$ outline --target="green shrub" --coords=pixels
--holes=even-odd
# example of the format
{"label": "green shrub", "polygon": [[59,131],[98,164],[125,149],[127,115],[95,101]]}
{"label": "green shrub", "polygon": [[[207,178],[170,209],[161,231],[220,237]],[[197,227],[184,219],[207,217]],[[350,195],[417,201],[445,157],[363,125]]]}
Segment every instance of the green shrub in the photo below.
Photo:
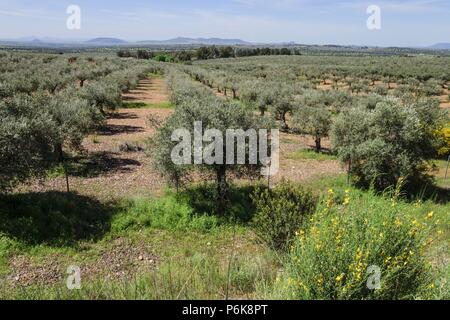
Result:
{"label": "green shrub", "polygon": [[135,199],[127,202],[124,206],[123,212],[115,217],[112,226],[112,230],[116,232],[131,230],[136,230],[148,228],[185,231],[185,230],[208,231],[219,225],[218,220],[215,216],[209,216],[202,214],[196,214],[190,205],[178,200],[175,196],[170,195],[159,199],[151,200],[140,198]]}
{"label": "green shrub", "polygon": [[0,197],[0,234],[4,234],[10,238],[28,245],[46,245],[58,247],[63,246],[71,246],[81,241],[92,240],[97,240],[109,231],[111,217],[116,209],[110,204],[105,204],[89,197],[71,193],[47,192],[45,193],[35,193],[17,194]]}
{"label": "green shrub", "polygon": [[286,249],[299,229],[314,211],[316,206],[316,200],[310,191],[303,188],[290,182],[283,181],[272,190],[259,188],[252,194],[252,199],[256,208],[256,213],[252,222],[254,228],[259,238],[271,247],[275,249]]}
{"label": "green shrub", "polygon": [[442,128],[447,116],[446,112],[439,108],[439,104],[431,100],[420,100],[414,104],[403,104],[399,99],[387,98],[383,101],[378,103],[374,109],[356,108],[340,114],[336,119],[332,132],[332,145],[340,160],[350,167],[353,181],[359,186],[367,188],[372,185],[379,191],[383,191],[387,188],[394,186],[401,177],[405,178],[405,187],[414,191],[428,182],[426,162],[436,156],[436,146],[441,142],[434,133]]}
{"label": "green shrub", "polygon": [[[433,286],[430,269],[425,261],[424,250],[428,244],[425,231],[433,216],[431,212],[422,219],[412,219],[405,215],[411,206],[387,199],[377,197],[370,193],[362,194],[355,194],[348,190],[342,204],[336,204],[334,191],[330,189],[328,199],[319,207],[310,224],[305,230],[299,230],[291,250],[284,274],[276,281],[275,292],[276,298],[291,299],[405,299],[422,298]],[[380,288],[373,290],[369,289],[368,282],[372,283],[374,266],[380,268]]]}

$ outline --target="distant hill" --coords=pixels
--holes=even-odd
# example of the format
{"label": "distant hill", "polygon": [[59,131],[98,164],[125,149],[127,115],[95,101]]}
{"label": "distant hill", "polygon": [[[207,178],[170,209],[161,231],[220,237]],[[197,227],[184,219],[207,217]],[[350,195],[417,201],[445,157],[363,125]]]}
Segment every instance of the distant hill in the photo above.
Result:
{"label": "distant hill", "polygon": [[438,43],[434,45],[428,48],[432,49],[450,49],[450,43]]}
{"label": "distant hill", "polygon": [[86,44],[105,45],[118,45],[127,44],[128,42],[121,39],[115,38],[95,38],[85,42]]}
{"label": "distant hill", "polygon": [[252,44],[240,39],[232,39],[210,38],[193,38],[180,37],[172,39],[159,41],[152,40],[142,41],[137,42],[140,44],[150,44],[171,45],[247,45]]}

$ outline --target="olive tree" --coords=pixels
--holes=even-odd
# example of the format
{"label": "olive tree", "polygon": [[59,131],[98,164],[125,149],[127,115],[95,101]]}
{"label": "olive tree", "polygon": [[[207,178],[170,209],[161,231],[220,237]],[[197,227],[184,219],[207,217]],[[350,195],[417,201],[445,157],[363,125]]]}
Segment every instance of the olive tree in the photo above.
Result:
{"label": "olive tree", "polygon": [[318,105],[314,106],[303,106],[299,108],[296,112],[294,116],[294,120],[295,126],[301,133],[306,134],[313,136],[315,143],[315,150],[318,154],[322,149],[322,139],[328,136],[329,132],[331,128],[332,120],[331,112],[327,108],[325,105]]}
{"label": "olive tree", "polygon": [[294,89],[290,86],[283,86],[283,87],[275,89],[273,93],[274,100],[272,104],[271,110],[272,114],[276,120],[281,121],[281,129],[285,131],[290,130],[287,121],[287,115],[292,114],[294,107]]}
{"label": "olive tree", "polygon": [[47,112],[52,120],[56,127],[56,137],[54,144],[58,162],[63,164],[66,181],[67,192],[70,191],[66,159],[64,153],[63,148],[74,150],[79,150],[83,139],[95,126],[98,118],[97,113],[96,106],[91,104],[86,100],[79,97],[74,90],[68,90],[59,94],[47,102],[46,106]]}
{"label": "olive tree", "polygon": [[33,96],[21,95],[5,102],[0,102],[0,117],[2,120],[0,123],[0,192],[4,192],[8,191],[18,183],[23,182],[32,176],[42,175],[56,160],[54,149],[54,144],[57,138],[57,130],[56,125],[49,114],[42,107],[42,96],[37,95]]}
{"label": "olive tree", "polygon": [[359,106],[339,115],[334,124],[331,135],[333,148],[337,153],[341,161],[349,165],[350,171],[354,182],[359,186],[368,187],[372,185],[378,190],[383,190],[388,187],[395,185],[400,178],[404,178],[406,184],[413,186],[427,179],[425,162],[436,155],[436,147],[439,143],[435,132],[441,129],[446,116],[436,103],[428,100],[423,100],[416,104],[404,104],[398,99],[386,98],[372,110]]}
{"label": "olive tree", "polygon": [[[185,175],[193,170],[198,170],[211,173],[215,175],[218,196],[221,201],[226,200],[228,187],[227,173],[232,172],[237,175],[252,176],[256,174],[256,170],[260,169],[260,164],[247,161],[243,164],[236,164],[238,161],[229,161],[227,153],[227,130],[231,129],[247,131],[262,128],[267,128],[268,124],[255,115],[247,108],[235,102],[226,101],[211,96],[198,99],[189,99],[178,105],[175,112],[158,130],[156,135],[151,140],[151,150],[156,168],[163,174],[172,180],[178,186],[180,181]],[[198,131],[194,124],[200,122],[202,126],[201,130],[205,131],[211,129],[215,130],[216,136],[208,138],[209,142],[201,141],[201,156],[209,155],[210,159],[197,163],[194,150],[199,147],[195,141],[195,135]],[[173,153],[179,145],[180,140],[173,141],[173,134],[178,129],[188,130],[189,134],[189,141],[182,141],[184,145],[183,156],[187,157],[185,162],[181,164],[173,162]],[[250,152],[248,139],[245,139],[246,151],[247,160]],[[233,153],[237,158],[237,152]]]}
{"label": "olive tree", "polygon": [[105,115],[107,110],[114,110],[121,106],[122,102],[122,97],[120,89],[117,83],[115,83],[112,81],[97,81],[90,83],[86,84],[80,91],[80,95],[83,99],[87,100],[90,105],[96,106],[99,112],[103,115]]}
{"label": "olive tree", "polygon": [[296,103],[299,107],[294,111],[294,126],[301,133],[310,135],[314,138],[315,144],[315,150],[318,154],[322,149],[322,139],[328,137],[332,122],[332,114],[331,110],[336,109],[337,111],[339,107],[334,108],[334,99],[336,96],[336,101],[342,101],[342,105],[346,105],[351,100],[347,100],[347,96],[344,94],[329,93],[313,91],[306,91],[303,95],[298,98]]}

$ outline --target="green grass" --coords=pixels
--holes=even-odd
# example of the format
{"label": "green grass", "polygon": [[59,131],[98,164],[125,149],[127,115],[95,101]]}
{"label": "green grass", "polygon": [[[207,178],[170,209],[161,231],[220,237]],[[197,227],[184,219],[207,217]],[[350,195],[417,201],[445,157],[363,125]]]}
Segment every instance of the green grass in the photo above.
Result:
{"label": "green grass", "polygon": [[[376,216],[387,218],[389,216],[395,215],[411,224],[419,223],[423,229],[424,246],[419,252],[425,260],[425,265],[430,271],[431,280],[433,287],[412,288],[404,291],[413,294],[408,298],[429,299],[448,299],[450,295],[449,285],[450,279],[450,268],[447,262],[450,258],[450,244],[448,240],[450,236],[450,218],[447,201],[431,196],[426,199],[414,198],[400,192],[397,199],[393,190],[388,190],[382,194],[358,189],[346,184],[346,175],[342,174],[331,177],[325,177],[309,182],[308,186],[314,190],[322,199],[323,204],[316,213],[314,221],[319,234],[324,235],[328,232],[327,225],[331,221],[329,215],[323,216],[324,208],[331,198],[337,219],[350,219],[342,224],[344,230],[350,226],[351,222],[363,212],[367,212],[369,221]],[[304,252],[300,252],[300,256],[293,255],[290,264],[290,271],[282,277],[283,281],[268,289],[262,296],[269,298],[290,298],[297,297],[300,292],[289,290],[287,282],[296,285],[299,281],[309,287],[309,293],[303,292],[302,297],[307,299],[320,296],[327,299],[331,296],[341,294],[336,291],[330,291],[329,283],[334,281],[338,275],[324,266],[332,260],[328,259],[315,258],[311,250],[317,249],[314,242],[323,246],[324,239],[313,241],[308,254],[312,255],[309,259]],[[332,273],[324,280],[326,291],[318,291],[317,284],[312,286],[311,277],[318,276],[318,269],[322,270],[323,274]],[[335,257],[337,262],[330,263],[334,268],[345,259],[344,255]],[[306,271],[299,271],[299,268],[309,268],[309,262],[312,268],[306,278]],[[364,248],[363,238],[350,243],[357,243]],[[369,238],[379,233],[368,231]],[[318,253],[322,257],[327,254],[321,249]],[[323,264],[318,268],[313,268],[314,263]],[[337,250],[333,248],[329,254],[333,256]],[[381,229],[386,225],[376,222]],[[306,242],[311,235],[306,231]],[[343,294],[357,294],[357,292],[344,292]],[[334,244],[324,245],[331,248]],[[385,239],[394,241],[392,237]],[[347,236],[352,237],[352,231]],[[387,235],[387,230],[382,233]],[[392,197],[397,200],[393,202]],[[346,201],[350,202],[345,206]],[[299,266],[300,262],[304,266]],[[298,276],[297,272],[303,276]]]}
{"label": "green grass", "polygon": [[445,173],[447,169],[447,164],[449,163],[445,160],[435,160],[433,163],[442,174],[436,178],[436,183],[437,181],[438,186],[445,188],[450,188],[450,165],[449,168],[447,178],[446,180],[445,177]]}
{"label": "green grass", "polygon": [[[238,187],[232,188],[229,206],[224,210],[214,200],[214,188],[203,184],[192,187],[177,194],[170,190],[160,197],[140,197],[107,204],[75,194],[53,193],[4,196],[0,200],[0,280],[14,272],[9,259],[19,256],[24,258],[34,267],[44,267],[50,262],[60,265],[64,281],[53,284],[11,288],[6,281],[0,281],[0,299],[225,299],[228,275],[230,279],[229,296],[236,299],[273,298],[275,280],[285,258],[259,243],[249,225],[254,210],[248,196],[252,192],[253,186]],[[136,245],[144,242],[158,259],[157,268],[149,272],[136,272],[132,279],[106,281],[101,275],[88,280],[82,278],[82,290],[69,291],[65,284],[65,269],[70,265],[90,266],[95,264],[104,252],[114,249],[114,245],[120,239]],[[450,236],[448,204],[430,201],[398,201],[397,208],[408,219],[422,221],[432,211],[434,227],[430,231],[431,241],[425,251],[427,260],[433,267],[433,271],[436,276],[436,298],[448,297],[448,292],[443,289],[450,279],[450,271],[447,263],[449,256],[448,240]],[[311,181],[308,185],[319,197],[326,198],[331,187],[334,191],[334,201],[339,207],[345,198],[345,190],[350,189],[355,210],[376,203],[389,208],[390,200],[382,195],[377,195],[350,187],[346,183],[345,174]],[[232,254],[233,258],[229,275],[227,268]]]}
{"label": "green grass", "polygon": [[295,160],[311,160],[322,161],[337,160],[337,157],[333,155],[326,153],[322,152],[318,153],[313,150],[309,149],[303,149],[296,151],[289,155],[288,154],[288,159]]}
{"label": "green grass", "polygon": [[135,102],[124,102],[122,107],[125,109],[172,109],[175,107],[172,103],[168,102],[153,103]]}
{"label": "green grass", "polygon": [[[426,198],[420,197],[420,192],[416,197],[412,197],[400,192],[400,205],[405,213],[412,218],[423,219],[429,212],[433,212],[435,221],[437,224],[434,230],[434,235],[437,236],[439,230],[443,232],[440,238],[450,239],[450,219],[449,204],[450,198],[447,198],[447,201],[443,201],[432,194]],[[380,201],[385,201],[387,193],[388,194],[393,191],[387,191],[383,194],[376,194],[369,190],[361,190],[347,184],[345,173],[331,177],[321,177],[306,184],[319,195],[323,197],[326,197],[330,188],[334,190],[336,202],[342,202],[345,196],[345,190],[351,190],[352,192],[356,192],[357,197],[362,197],[367,195]]]}
{"label": "green grass", "polygon": [[149,73],[147,76],[150,78],[162,78],[163,76],[163,74],[159,73]]}
{"label": "green grass", "polygon": [[[82,282],[81,290],[68,290],[63,283],[50,286],[41,286],[37,285],[19,290],[8,291],[0,289],[0,298],[25,299],[90,299],[131,299],[135,300],[162,299],[224,299],[226,292],[226,284],[228,280],[228,268],[227,261],[229,254],[224,247],[213,248],[214,244],[210,246],[204,246],[203,250],[193,253],[187,252],[167,258],[160,264],[158,270],[136,275],[134,278],[126,280],[108,281],[100,278],[87,282]],[[258,287],[271,282],[277,273],[277,265],[273,263],[273,256],[261,255],[244,255],[240,254],[235,257],[231,266],[230,277],[229,296],[233,298],[246,299],[255,298],[255,293]],[[187,239],[180,237],[178,241],[193,241],[193,239]],[[218,257],[216,251],[222,250],[222,255]]]}
{"label": "green grass", "polygon": [[[44,268],[51,261],[60,266],[64,273],[68,265],[94,265],[102,253],[109,251],[116,240],[123,239],[132,243],[150,244],[152,254],[158,257],[158,268],[149,273],[137,272],[133,279],[108,281],[99,276],[89,280],[82,280],[82,291],[72,291],[66,290],[65,282],[48,285],[37,284],[26,288],[12,288],[0,280],[0,299],[196,299],[223,299],[226,294],[229,258],[234,255],[231,265],[229,293],[230,297],[250,299],[255,297],[258,286],[267,285],[274,280],[279,266],[277,258],[266,248],[256,242],[252,231],[246,226],[248,193],[238,188],[230,193],[235,202],[224,213],[209,196],[214,196],[210,186],[195,186],[178,194],[169,190],[164,196],[156,198],[136,198],[106,205],[80,195],[59,193],[10,196],[0,199],[0,278],[14,271],[8,261],[14,256],[23,256],[35,268]],[[238,224],[234,225],[231,215],[238,215]]]}

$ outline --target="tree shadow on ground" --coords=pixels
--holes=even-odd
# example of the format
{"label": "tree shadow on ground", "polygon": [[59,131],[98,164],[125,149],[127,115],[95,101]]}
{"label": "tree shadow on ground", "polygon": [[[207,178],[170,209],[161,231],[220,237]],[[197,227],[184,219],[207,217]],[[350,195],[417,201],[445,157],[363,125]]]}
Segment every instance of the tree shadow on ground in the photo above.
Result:
{"label": "tree shadow on ground", "polygon": [[72,246],[82,240],[97,240],[110,230],[110,222],[115,208],[109,204],[104,204],[92,198],[83,196],[73,193],[47,192],[45,193],[32,193],[0,196],[0,232],[29,245],[35,245],[44,244],[57,247]]}
{"label": "tree shadow on ground", "polygon": [[332,151],[331,148],[321,147],[320,153],[316,151],[316,147],[313,145],[309,144],[307,147],[307,149],[303,149],[309,152],[314,152],[319,154],[323,154],[331,156],[335,156],[334,155]]}
{"label": "tree shadow on ground", "polygon": [[215,185],[206,183],[201,185],[192,186],[180,191],[177,195],[181,201],[185,201],[193,208],[196,213],[200,214],[215,215],[230,221],[236,220],[239,223],[246,223],[250,221],[255,213],[255,208],[250,197],[257,186],[230,186],[226,202],[221,204],[218,200],[218,196]]}
{"label": "tree shadow on ground", "polygon": [[109,125],[104,125],[100,127],[98,134],[100,136],[111,136],[123,134],[128,134],[144,132],[146,130],[142,127],[126,125],[119,125],[107,124]]}
{"label": "tree shadow on ground", "polygon": [[139,118],[136,114],[127,112],[125,113],[112,113],[108,115],[108,119],[122,120],[133,119],[137,119]]}
{"label": "tree shadow on ground", "polygon": [[133,95],[135,96],[123,96],[122,99],[123,101],[128,102],[138,102],[138,103],[142,102],[141,99],[141,97],[135,95],[143,95],[148,93],[149,92],[145,89],[139,90],[137,89],[133,91]]}
{"label": "tree shadow on ground", "polygon": [[72,158],[68,165],[68,172],[70,176],[79,177],[92,178],[103,174],[124,173],[133,171],[134,167],[138,167],[142,165],[139,161],[131,159],[121,158],[117,156],[118,154],[110,152],[97,152],[95,153],[90,153],[89,155]]}
{"label": "tree shadow on ground", "polygon": [[420,189],[411,191],[411,196],[409,197],[413,200],[420,199],[424,201],[431,201],[437,204],[448,204],[450,201],[450,189],[443,188],[433,183],[424,184]]}

